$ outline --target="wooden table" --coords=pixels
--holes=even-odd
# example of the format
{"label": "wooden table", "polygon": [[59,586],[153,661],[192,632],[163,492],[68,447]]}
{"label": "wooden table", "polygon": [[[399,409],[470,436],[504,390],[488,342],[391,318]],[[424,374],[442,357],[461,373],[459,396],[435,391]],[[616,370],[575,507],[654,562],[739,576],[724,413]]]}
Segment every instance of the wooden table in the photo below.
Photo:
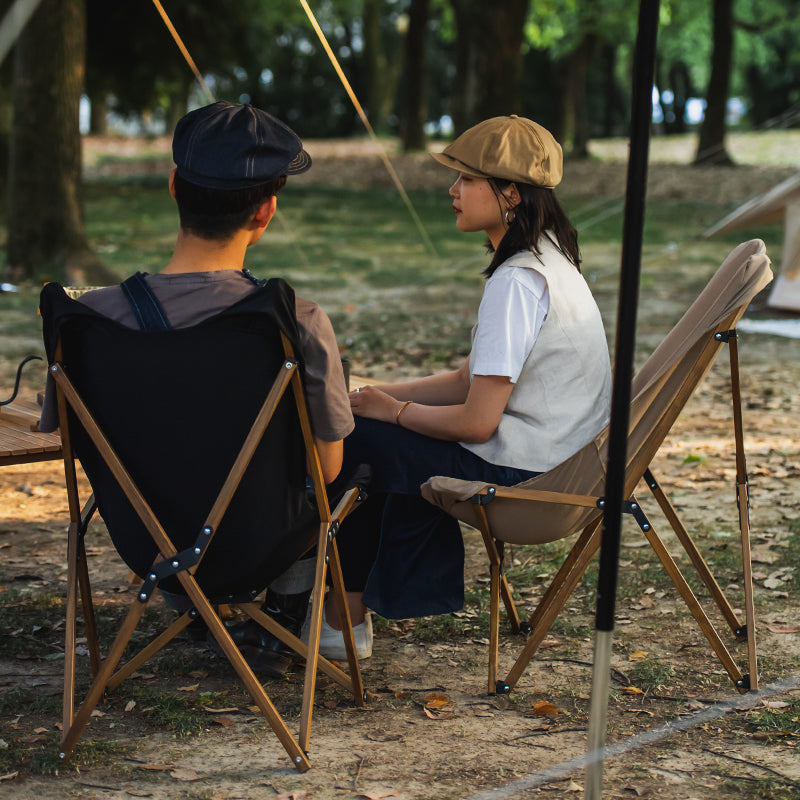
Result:
{"label": "wooden table", "polygon": [[62,455],[61,441],[58,433],[43,433],[38,430],[38,424],[41,413],[41,408],[36,401],[15,400],[12,404],[0,407],[0,466],[29,463],[60,459]]}

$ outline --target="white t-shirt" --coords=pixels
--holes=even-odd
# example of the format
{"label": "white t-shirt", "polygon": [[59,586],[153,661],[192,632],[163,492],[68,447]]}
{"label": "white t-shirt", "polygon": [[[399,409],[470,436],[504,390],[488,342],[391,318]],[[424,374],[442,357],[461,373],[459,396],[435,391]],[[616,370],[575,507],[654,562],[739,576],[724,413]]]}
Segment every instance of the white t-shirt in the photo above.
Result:
{"label": "white t-shirt", "polygon": [[472,356],[470,360],[471,378],[475,375],[493,375],[506,376],[515,384],[534,344],[549,309],[549,292],[546,280],[541,273],[533,269],[508,267],[498,269],[487,281],[478,312],[478,325],[472,344]]}

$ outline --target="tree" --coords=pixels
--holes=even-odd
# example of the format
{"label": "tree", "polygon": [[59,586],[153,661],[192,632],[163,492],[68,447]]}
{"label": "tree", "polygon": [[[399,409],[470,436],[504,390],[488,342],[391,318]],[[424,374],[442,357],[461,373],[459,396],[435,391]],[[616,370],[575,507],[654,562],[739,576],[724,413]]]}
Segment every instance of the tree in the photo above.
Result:
{"label": "tree", "polygon": [[521,112],[521,105],[524,26],[530,0],[505,0],[501,3],[488,3],[484,0],[451,0],[456,25],[456,79],[452,98],[454,123],[457,134],[484,118]]}
{"label": "tree", "polygon": [[694,163],[701,164],[732,165],[733,161],[725,148],[726,120],[726,113],[733,55],[733,0],[713,0],[713,47],[711,61],[711,71],[706,98],[706,107],[705,116],[700,128],[698,147]]}
{"label": "tree", "polygon": [[18,40],[15,50],[13,89],[14,116],[10,143],[7,272],[14,279],[49,279],[83,284],[106,281],[110,274],[90,248],[86,237],[81,196],[81,146],[79,124],[79,107],[84,75],[85,21],[83,0],[43,0]]}
{"label": "tree", "polygon": [[427,114],[425,87],[426,63],[426,32],[429,16],[430,0],[410,0],[408,27],[405,40],[404,61],[404,77],[401,107],[401,137],[405,151],[425,149],[425,134],[424,125]]}

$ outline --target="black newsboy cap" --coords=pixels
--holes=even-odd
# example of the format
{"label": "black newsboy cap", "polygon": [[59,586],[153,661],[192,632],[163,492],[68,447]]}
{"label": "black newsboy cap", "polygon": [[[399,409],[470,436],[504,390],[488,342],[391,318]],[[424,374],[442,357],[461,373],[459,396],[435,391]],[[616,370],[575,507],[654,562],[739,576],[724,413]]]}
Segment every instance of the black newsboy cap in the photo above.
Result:
{"label": "black newsboy cap", "polygon": [[194,184],[213,189],[243,189],[269,182],[282,175],[303,173],[311,166],[311,158],[303,149],[301,140],[288,126],[266,112],[251,105],[236,104],[222,101],[195,110],[187,114],[177,124],[173,138],[173,157],[179,176]]}

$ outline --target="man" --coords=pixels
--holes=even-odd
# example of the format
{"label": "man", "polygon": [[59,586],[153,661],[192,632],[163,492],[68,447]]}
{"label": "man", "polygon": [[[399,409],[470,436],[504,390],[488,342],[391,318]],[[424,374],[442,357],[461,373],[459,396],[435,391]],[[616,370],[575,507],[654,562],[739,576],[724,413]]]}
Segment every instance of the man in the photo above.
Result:
{"label": "man", "polygon": [[[127,327],[179,328],[194,325],[230,306],[258,287],[259,283],[244,267],[245,251],[260,239],[277,210],[277,195],[289,176],[306,171],[312,162],[295,133],[281,121],[250,105],[218,102],[191,112],[178,121],[173,138],[173,159],[176,165],[169,177],[169,190],[177,204],[180,222],[175,249],[165,267],[157,275],[138,274],[121,285],[87,292],[79,298],[82,303]],[[330,321],[319,305],[296,297],[296,312],[305,364],[305,386],[310,418],[325,481],[334,481],[342,466],[343,440],[354,427],[338,348]],[[314,577],[313,557],[299,561],[268,588],[264,609],[296,635],[300,634]],[[232,634],[253,668],[272,676],[283,675],[291,662],[290,652],[275,638],[252,622],[233,627]],[[43,426],[54,419],[51,412],[43,414]]]}

